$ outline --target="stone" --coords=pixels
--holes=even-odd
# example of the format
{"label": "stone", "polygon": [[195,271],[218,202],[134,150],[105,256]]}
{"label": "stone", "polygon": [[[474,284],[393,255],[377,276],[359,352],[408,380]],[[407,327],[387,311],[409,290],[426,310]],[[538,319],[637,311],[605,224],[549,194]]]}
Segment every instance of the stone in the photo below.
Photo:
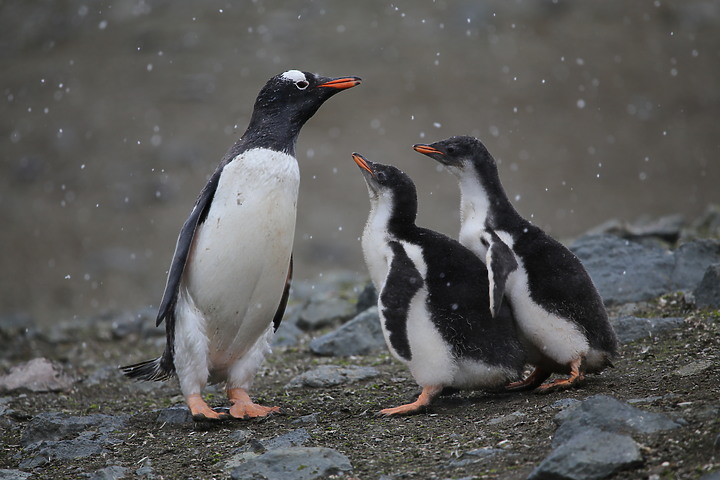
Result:
{"label": "stone", "polygon": [[696,306],[700,308],[720,308],[720,263],[716,263],[709,266],[705,272],[701,280],[693,292]]}
{"label": "stone", "polygon": [[65,373],[59,365],[45,358],[36,358],[25,363],[12,367],[7,375],[0,376],[0,392],[5,391],[56,392],[69,390],[75,382],[71,376]]}
{"label": "stone", "polygon": [[276,437],[265,440],[251,440],[248,450],[258,453],[285,448],[302,446],[311,437],[305,428],[300,428]]}
{"label": "stone", "polygon": [[687,290],[692,290],[696,288],[703,278],[708,266],[719,263],[720,261],[720,241],[712,239],[701,239],[685,243],[679,246],[674,252],[675,263],[671,278],[671,283],[668,291]]}
{"label": "stone", "polygon": [[595,395],[588,398],[569,415],[555,418],[556,423],[561,423],[554,436],[552,443],[553,447],[558,447],[583,431],[592,428],[619,434],[640,433],[645,434],[668,430],[680,427],[679,423],[662,414],[655,413],[636,408],[626,403],[609,396],[601,395]]}
{"label": "stone", "polygon": [[332,296],[331,298],[321,297],[313,298],[300,314],[297,322],[297,326],[304,331],[318,330],[338,322],[342,322],[352,317],[355,312],[354,306],[346,300]]}
{"label": "stone", "polygon": [[288,347],[297,345],[299,337],[304,333],[302,331],[297,325],[298,320],[304,305],[296,304],[287,307],[284,317],[279,327],[272,338],[272,346]]}
{"label": "stone", "polygon": [[32,473],[25,472],[18,470],[4,469],[0,469],[0,480],[25,480],[31,477]]}
{"label": "stone", "polygon": [[589,428],[577,434],[550,453],[529,476],[527,480],[592,480],[605,478],[619,471],[635,467],[643,463],[639,445],[629,436],[602,431],[594,428]]}
{"label": "stone", "polygon": [[373,367],[350,366],[344,367],[333,365],[324,365],[314,369],[303,373],[293,378],[285,387],[288,388],[300,388],[304,387],[319,388],[343,384],[352,383],[374,377],[379,375],[379,371]]}
{"label": "stone", "polygon": [[127,475],[129,471],[127,468],[120,466],[110,466],[96,471],[88,476],[89,480],[118,480],[123,478]]}
{"label": "stone", "polygon": [[496,417],[487,421],[487,425],[495,425],[505,423],[522,421],[522,419],[527,416],[523,412],[519,411],[516,411],[509,414]]}
{"label": "stone", "polygon": [[465,452],[461,454],[455,459],[454,459],[449,462],[449,467],[464,467],[466,466],[484,462],[499,455],[505,455],[509,453],[506,450],[488,447],[481,448]]}
{"label": "stone", "polygon": [[331,477],[329,476],[346,474],[352,471],[352,467],[348,458],[335,450],[322,447],[291,447],[272,450],[260,455],[247,459],[244,463],[230,469],[231,479],[238,480],[276,479],[291,480],[310,480]]}
{"label": "stone", "polygon": [[676,375],[683,377],[691,376],[695,375],[700,374],[707,370],[713,366],[713,362],[706,360],[702,360],[689,363],[678,369],[673,372]]}
{"label": "stone", "polygon": [[242,443],[246,442],[251,436],[251,432],[248,430],[236,430],[229,434],[228,438],[234,441]]}
{"label": "stone", "polygon": [[295,424],[316,425],[318,422],[318,418],[319,414],[317,412],[303,416],[300,417],[292,421],[291,423]]}
{"label": "stone", "polygon": [[62,440],[78,436],[83,433],[93,433],[97,435],[107,434],[124,426],[129,418],[125,415],[113,416],[100,414],[84,416],[72,416],[58,412],[46,412],[37,415],[30,421],[21,436],[21,444],[26,447],[42,442]]}
{"label": "stone", "polygon": [[658,247],[650,247],[612,235],[589,235],[581,237],[571,245],[571,249],[580,259],[590,275],[605,303],[611,305],[648,300],[667,293],[675,264],[673,253]]}
{"label": "stone", "polygon": [[620,343],[628,343],[643,338],[654,337],[660,334],[679,328],[683,325],[684,319],[679,317],[653,318],[644,318],[632,316],[625,316],[610,320]]}
{"label": "stone", "polygon": [[359,295],[357,300],[356,309],[356,313],[360,313],[374,306],[376,307],[378,303],[378,295],[373,283],[368,281],[365,286]]}
{"label": "stone", "polygon": [[366,355],[387,349],[380,324],[377,307],[371,307],[337,329],[325,335],[313,339],[310,343],[310,348],[313,353],[325,356],[343,356]]}
{"label": "stone", "polygon": [[159,423],[178,424],[192,422],[192,416],[188,407],[184,404],[179,404],[157,411],[158,415],[155,421]]}
{"label": "stone", "polygon": [[71,460],[100,455],[107,452],[103,447],[104,440],[93,440],[81,437],[72,440],[50,441],[42,441],[34,448],[33,455],[21,462],[19,468],[35,468],[57,460]]}

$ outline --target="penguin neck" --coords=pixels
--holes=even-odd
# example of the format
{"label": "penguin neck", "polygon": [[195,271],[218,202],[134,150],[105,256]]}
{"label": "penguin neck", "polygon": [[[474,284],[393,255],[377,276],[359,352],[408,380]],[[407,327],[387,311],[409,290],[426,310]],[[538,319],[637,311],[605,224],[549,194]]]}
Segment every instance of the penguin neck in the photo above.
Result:
{"label": "penguin neck", "polygon": [[249,124],[241,139],[246,149],[257,148],[265,148],[289,154],[294,157],[295,155],[295,144],[301,128],[305,122],[299,121],[291,115],[284,115],[265,112],[261,113],[254,111]]}
{"label": "penguin neck", "polygon": [[470,170],[460,177],[461,203],[461,223],[471,222],[475,224],[481,224],[494,230],[503,230],[507,220],[515,220],[519,215],[508,199],[500,180],[495,165],[487,165],[481,172],[474,164]]}

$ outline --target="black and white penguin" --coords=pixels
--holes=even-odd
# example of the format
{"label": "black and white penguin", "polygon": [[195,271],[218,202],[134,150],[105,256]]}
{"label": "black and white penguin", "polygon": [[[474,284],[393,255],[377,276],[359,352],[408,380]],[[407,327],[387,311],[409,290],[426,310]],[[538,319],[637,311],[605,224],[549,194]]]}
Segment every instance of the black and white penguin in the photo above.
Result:
{"label": "black and white penguin", "polygon": [[247,393],[256,373],[269,349],[269,340],[281,321],[287,302],[292,271],[292,253],[300,175],[295,154],[295,144],[301,128],[323,103],[336,93],[360,84],[359,77],[328,78],[307,72],[289,70],[270,79],[258,94],[248,128],[243,135],[227,152],[201,193],[180,231],[157,318],[157,325],[166,322],[167,343],[162,357],[120,369],[129,377],[142,380],[165,380],[176,374],[186,402],[195,420],[219,420],[229,417],[211,409],[202,398],[201,394],[208,381],[214,383],[224,381],[231,406],[229,416],[236,418],[262,417],[280,409],[254,404]]}
{"label": "black and white penguin", "polygon": [[[469,250],[456,241],[437,232],[416,226],[417,201],[415,185],[409,177],[395,167],[371,162],[354,153],[353,158],[362,171],[368,187],[371,206],[369,216],[362,238],[362,248],[371,279],[378,292],[378,309],[384,338],[391,353],[408,366],[414,378],[422,388],[419,398],[413,403],[380,410],[381,415],[411,414],[422,410],[446,387],[457,389],[496,388],[521,377],[525,356],[521,343],[517,337],[511,310],[501,296],[493,308],[495,315],[491,314],[491,298],[488,294],[488,274],[483,263]],[[511,269],[515,267],[514,257],[508,248],[505,253],[505,262],[501,262],[503,252],[498,252],[496,268]]]}
{"label": "black and white penguin", "polygon": [[568,387],[583,379],[586,372],[596,373],[608,366],[617,352],[617,339],[608,317],[602,300],[590,277],[577,257],[559,242],[519,215],[508,199],[500,181],[495,160],[481,142],[473,137],[461,136],[430,144],[419,144],[412,147],[418,152],[426,155],[444,165],[458,178],[461,192],[461,227],[459,240],[489,265],[494,261],[496,250],[510,247],[518,264],[517,269],[507,273],[505,293],[508,298],[528,353],[528,360],[535,368],[527,379],[507,385],[508,390],[532,389],[539,386],[554,372],[568,374],[568,378],[556,380],[540,387],[544,391]]}

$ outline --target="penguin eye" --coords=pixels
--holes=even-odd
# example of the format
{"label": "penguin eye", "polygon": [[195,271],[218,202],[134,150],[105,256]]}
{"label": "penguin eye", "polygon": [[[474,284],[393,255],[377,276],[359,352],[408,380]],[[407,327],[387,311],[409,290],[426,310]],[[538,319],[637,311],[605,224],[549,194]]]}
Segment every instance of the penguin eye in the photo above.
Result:
{"label": "penguin eye", "polygon": [[448,154],[453,155],[457,152],[456,151],[455,147],[451,146],[448,146],[446,150]]}
{"label": "penguin eye", "polygon": [[378,181],[382,183],[386,181],[386,177],[387,178],[385,173],[380,171],[375,173],[375,176]]}
{"label": "penguin eye", "polygon": [[302,80],[300,81],[295,82],[295,86],[300,90],[304,90],[309,86],[309,82]]}

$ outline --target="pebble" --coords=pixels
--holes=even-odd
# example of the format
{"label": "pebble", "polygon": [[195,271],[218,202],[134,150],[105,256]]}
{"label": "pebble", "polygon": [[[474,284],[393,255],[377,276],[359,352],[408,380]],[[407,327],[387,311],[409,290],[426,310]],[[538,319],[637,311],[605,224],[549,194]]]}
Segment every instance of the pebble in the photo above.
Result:
{"label": "pebble", "polygon": [[545,458],[529,476],[527,480],[548,480],[553,479],[576,480],[592,480],[605,478],[619,471],[635,467],[642,463],[642,457],[639,446],[631,437],[627,436],[586,427],[553,451]]}
{"label": "pebble", "polygon": [[247,459],[241,464],[230,469],[230,475],[233,480],[255,480],[259,478],[291,480],[309,480],[325,478],[335,475],[349,474],[352,470],[352,465],[346,456],[335,450],[322,447],[289,447],[270,451]]}
{"label": "pebble", "polygon": [[17,365],[11,368],[9,374],[0,376],[0,392],[5,391],[9,392],[18,391],[43,392],[56,392],[69,390],[76,381],[70,375],[66,374],[60,365],[45,358],[35,358],[28,362]]}
{"label": "pebble", "polygon": [[696,306],[700,308],[720,308],[720,263],[716,263],[709,266],[705,272],[702,279],[693,293],[695,300]]}
{"label": "pebble", "polygon": [[632,406],[627,403],[605,395],[595,395],[588,398],[569,414],[559,413],[555,420],[560,425],[553,438],[552,445],[555,449],[568,441],[581,432],[591,427],[600,430],[620,434],[629,434],[638,433],[645,434],[674,429],[680,427],[679,423],[662,414],[646,411]]}

